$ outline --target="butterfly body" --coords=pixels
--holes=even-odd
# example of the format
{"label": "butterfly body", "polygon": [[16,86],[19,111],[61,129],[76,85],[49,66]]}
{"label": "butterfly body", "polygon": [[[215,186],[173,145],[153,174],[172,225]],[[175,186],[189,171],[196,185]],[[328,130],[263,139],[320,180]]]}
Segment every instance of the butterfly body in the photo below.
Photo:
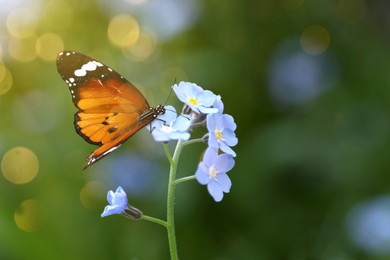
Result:
{"label": "butterfly body", "polygon": [[57,58],[57,68],[60,75],[69,87],[73,102],[79,111],[75,113],[74,120],[74,125],[77,133],[89,143],[100,146],[87,158],[87,164],[84,169],[101,159],[106,155],[116,149],[129,138],[141,129],[152,122],[157,116],[165,113],[164,105],[160,105],[155,108],[149,106],[148,102],[139,90],[119,74],[109,67],[89,57],[79,53],[71,51],[62,51]]}

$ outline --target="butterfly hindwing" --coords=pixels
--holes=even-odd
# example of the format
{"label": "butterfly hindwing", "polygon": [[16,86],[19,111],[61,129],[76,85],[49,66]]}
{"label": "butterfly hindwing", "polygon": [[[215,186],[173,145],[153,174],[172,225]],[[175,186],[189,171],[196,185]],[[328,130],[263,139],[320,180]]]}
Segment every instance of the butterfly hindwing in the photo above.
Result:
{"label": "butterfly hindwing", "polygon": [[[87,167],[99,160],[118,147],[125,141],[143,127],[148,124],[156,117],[158,113],[163,113],[163,108],[157,112],[154,108],[150,108],[148,103],[139,90],[119,74],[109,67],[89,57],[79,53],[71,51],[63,51],[58,55],[57,62],[57,68],[60,75],[67,84],[70,90],[73,102],[79,110],[75,115],[74,121],[74,125],[78,134],[84,138],[87,142],[100,146],[87,159]],[[152,111],[151,116],[145,118],[140,121],[140,117],[148,111]]]}

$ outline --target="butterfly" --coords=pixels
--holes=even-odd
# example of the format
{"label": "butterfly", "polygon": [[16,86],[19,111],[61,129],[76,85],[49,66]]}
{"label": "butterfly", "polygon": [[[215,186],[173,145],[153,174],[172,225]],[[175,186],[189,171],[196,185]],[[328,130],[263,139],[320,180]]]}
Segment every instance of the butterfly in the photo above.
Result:
{"label": "butterfly", "polygon": [[73,102],[79,111],[74,114],[74,125],[77,133],[89,143],[100,146],[87,157],[87,163],[85,169],[101,159],[116,149],[123,143],[141,129],[149,124],[160,115],[166,113],[163,104],[156,107],[150,107],[146,99],[138,89],[117,72],[100,62],[80,53],[72,51],[63,51],[58,54],[57,61],[57,68],[58,72],[69,88]]}

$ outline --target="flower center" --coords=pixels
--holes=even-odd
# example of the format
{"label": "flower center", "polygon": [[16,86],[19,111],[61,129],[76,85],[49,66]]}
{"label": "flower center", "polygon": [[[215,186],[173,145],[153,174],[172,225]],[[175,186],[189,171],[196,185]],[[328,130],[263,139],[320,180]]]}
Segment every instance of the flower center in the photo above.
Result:
{"label": "flower center", "polygon": [[215,138],[216,136],[217,140],[221,140],[222,138],[222,133],[219,129],[215,129]]}
{"label": "flower center", "polygon": [[173,128],[172,127],[167,125],[163,125],[161,128],[161,131],[167,133],[168,134],[173,131]]}
{"label": "flower center", "polygon": [[217,172],[214,166],[211,166],[209,169],[209,176],[214,179],[217,177]]}
{"label": "flower center", "polygon": [[189,103],[190,103],[194,105],[197,105],[198,103],[196,99],[194,98],[190,98],[188,99]]}

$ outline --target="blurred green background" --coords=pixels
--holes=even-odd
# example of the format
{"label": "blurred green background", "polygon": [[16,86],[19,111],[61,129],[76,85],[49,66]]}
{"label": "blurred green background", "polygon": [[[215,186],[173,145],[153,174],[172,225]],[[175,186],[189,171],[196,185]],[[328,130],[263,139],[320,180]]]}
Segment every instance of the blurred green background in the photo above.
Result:
{"label": "blurred green background", "polygon": [[[96,147],[88,144],[76,134],[73,125],[74,107],[67,87],[58,74],[55,63],[57,53],[64,49],[85,53],[112,67],[142,90],[152,105],[164,103],[174,82],[190,81],[221,95],[225,105],[225,113],[233,115],[238,126],[236,133],[238,138],[236,165],[229,174],[234,185],[221,203],[214,203],[206,188],[193,181],[178,185],[176,197],[176,229],[180,259],[390,259],[390,72],[390,2],[383,0],[370,1],[352,0],[327,1],[281,0],[204,1],[198,0],[138,0],[90,1],[0,0],[0,152],[1,166],[0,187],[0,259],[169,259],[166,231],[163,227],[144,221],[130,221],[120,216],[99,217],[106,203],[106,192],[122,185],[128,194],[129,202],[148,215],[164,219],[168,165],[161,145],[154,142],[147,131],[143,130],[116,151],[86,171],[82,171],[86,158]],[[205,145],[198,144],[183,150],[178,175],[185,176],[193,174]],[[175,96],[171,96],[168,103],[181,107]],[[194,137],[202,136],[205,132],[201,129],[193,133]]]}

